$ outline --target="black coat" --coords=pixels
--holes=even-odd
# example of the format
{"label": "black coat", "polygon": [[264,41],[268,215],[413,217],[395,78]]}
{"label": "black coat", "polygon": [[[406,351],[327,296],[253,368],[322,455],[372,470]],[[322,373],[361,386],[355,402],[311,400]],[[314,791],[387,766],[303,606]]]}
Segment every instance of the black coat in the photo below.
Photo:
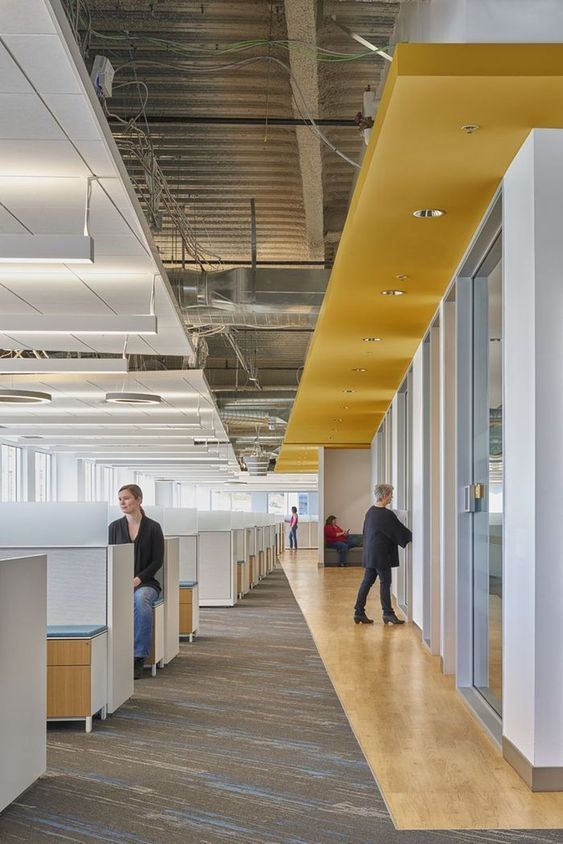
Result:
{"label": "black coat", "polygon": [[366,513],[363,530],[363,564],[365,568],[381,570],[399,566],[398,546],[405,547],[412,539],[412,532],[402,524],[393,512],[383,507],[372,506]]}
{"label": "black coat", "polygon": [[[154,576],[163,565],[164,557],[164,536],[159,523],[143,515],[137,536],[134,542],[134,577],[139,577],[143,585],[151,586],[160,591],[160,585]],[[108,532],[109,536],[108,541],[110,545],[126,544],[131,542],[128,529],[127,519],[125,516],[109,524]]]}

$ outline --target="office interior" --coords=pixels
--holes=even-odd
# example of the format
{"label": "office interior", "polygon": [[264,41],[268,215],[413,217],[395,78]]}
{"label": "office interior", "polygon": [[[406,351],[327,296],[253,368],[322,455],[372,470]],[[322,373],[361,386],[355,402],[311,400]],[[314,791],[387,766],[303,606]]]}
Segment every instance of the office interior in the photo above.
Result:
{"label": "office interior", "polygon": [[[563,7],[558,0],[207,0],[193,4],[169,0],[17,0],[0,6],[0,842],[279,842],[563,842],[563,582],[559,533],[563,470],[560,434],[563,427],[563,238]],[[350,548],[345,566],[325,538],[327,519],[358,536],[381,484],[393,485],[392,508],[413,533],[392,576],[392,600],[401,625],[383,624],[377,582],[366,604],[371,624],[354,623],[354,605],[365,562],[363,547]],[[123,517],[119,491],[140,487],[144,517],[162,528],[163,549],[150,616],[150,652],[138,657],[133,589],[139,587],[135,542],[110,545],[107,525]]]}

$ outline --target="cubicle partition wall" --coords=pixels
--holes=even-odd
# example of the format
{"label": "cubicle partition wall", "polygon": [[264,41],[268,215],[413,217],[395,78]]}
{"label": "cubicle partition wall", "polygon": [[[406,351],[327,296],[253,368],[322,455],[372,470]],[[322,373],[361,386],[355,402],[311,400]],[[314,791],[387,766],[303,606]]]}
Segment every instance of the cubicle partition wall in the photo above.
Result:
{"label": "cubicle partition wall", "polygon": [[212,511],[198,513],[198,527],[199,537],[198,550],[199,564],[200,606],[206,607],[215,606],[233,606],[236,602],[236,562],[231,524],[231,511]]}
{"label": "cubicle partition wall", "polygon": [[245,528],[246,562],[247,560],[247,579],[245,586],[247,585],[247,591],[253,588],[257,581],[256,568],[257,559],[256,550],[256,526],[252,524]]}
{"label": "cubicle partition wall", "polygon": [[179,654],[179,602],[180,598],[179,589],[179,537],[165,537],[165,557],[161,576],[157,575],[162,587],[162,596],[164,600],[164,665],[170,662]]}
{"label": "cubicle partition wall", "polygon": [[318,520],[302,516],[299,519],[299,525],[297,535],[298,547],[304,549],[314,549],[318,548]]}
{"label": "cubicle partition wall", "polygon": [[[49,643],[48,706],[50,719],[86,720],[87,729],[91,728],[91,716],[97,712],[113,712],[133,694],[133,605],[131,594],[134,567],[133,545],[107,546],[107,506],[103,503],[4,503],[0,509],[1,558],[13,557],[16,548],[19,555],[45,554],[47,558],[47,618]],[[69,657],[70,651],[78,650],[82,655],[80,663]],[[70,715],[67,709],[69,699],[72,705]],[[64,647],[60,642],[75,643]]]}
{"label": "cubicle partition wall", "polygon": [[47,605],[47,559],[45,555],[0,559],[0,812],[36,781],[46,770],[46,643]]}

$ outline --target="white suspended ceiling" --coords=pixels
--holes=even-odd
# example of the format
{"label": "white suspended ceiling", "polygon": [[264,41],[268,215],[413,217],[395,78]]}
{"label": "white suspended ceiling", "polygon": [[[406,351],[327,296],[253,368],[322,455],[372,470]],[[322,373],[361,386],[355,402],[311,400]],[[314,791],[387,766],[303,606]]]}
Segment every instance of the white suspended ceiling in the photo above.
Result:
{"label": "white suspended ceiling", "polygon": [[[73,326],[72,315],[109,317],[156,314],[157,330],[155,335],[128,334],[127,353],[189,356],[194,354],[152,238],[58,0],[19,0],[0,3],[0,244],[5,235],[75,236],[84,234],[87,190],[90,194],[87,231],[94,241],[94,262],[90,264],[0,263],[0,312],[4,317],[0,339],[1,349],[38,349],[109,353],[122,352],[125,338],[123,334],[83,334]],[[33,334],[10,331],[8,315],[66,315],[65,330],[54,339],[50,332],[41,333],[41,320]]]}

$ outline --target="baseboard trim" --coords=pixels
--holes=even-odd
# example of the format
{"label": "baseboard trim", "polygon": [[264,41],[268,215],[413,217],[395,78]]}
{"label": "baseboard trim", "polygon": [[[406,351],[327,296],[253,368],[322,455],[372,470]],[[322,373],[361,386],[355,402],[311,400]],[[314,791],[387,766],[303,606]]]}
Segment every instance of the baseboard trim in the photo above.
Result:
{"label": "baseboard trim", "polygon": [[558,792],[563,791],[563,767],[534,767],[530,762],[507,738],[503,736],[502,741],[502,750],[504,759],[511,765],[526,783],[533,792]]}

